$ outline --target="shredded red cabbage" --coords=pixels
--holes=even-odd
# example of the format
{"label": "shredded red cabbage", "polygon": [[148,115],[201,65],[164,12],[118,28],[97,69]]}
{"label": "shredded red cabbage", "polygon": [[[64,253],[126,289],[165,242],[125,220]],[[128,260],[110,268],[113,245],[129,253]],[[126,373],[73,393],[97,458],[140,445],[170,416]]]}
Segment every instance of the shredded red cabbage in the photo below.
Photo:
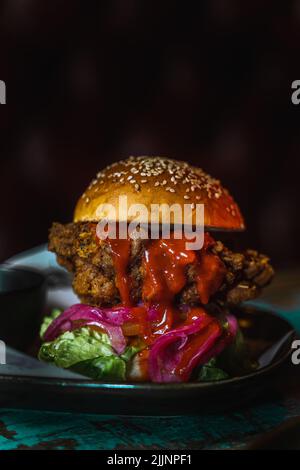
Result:
{"label": "shredded red cabbage", "polygon": [[[227,329],[216,328],[203,342],[195,353],[189,360],[179,375],[177,368],[184,354],[191,335],[196,335],[212,321],[217,321],[204,314],[194,319],[192,323],[174,329],[162,335],[152,344],[149,355],[149,376],[153,382],[174,382],[187,381],[195,367],[207,363],[211,358],[220,354],[236,335],[238,327],[237,321],[233,315],[226,315],[228,325]],[[95,326],[100,328],[108,334],[113,348],[117,354],[122,354],[126,347],[126,341],[121,327],[126,322],[132,320],[131,309],[126,307],[100,308],[83,304],[75,304],[60,314],[49,326],[44,334],[44,341],[52,341],[64,332],[74,330],[86,326]],[[157,310],[151,306],[148,311],[148,318],[150,322],[157,318]]]}
{"label": "shredded red cabbage", "polygon": [[104,309],[82,304],[75,304],[60,314],[49,326],[44,335],[44,341],[52,341],[58,336],[66,331],[70,331],[85,326],[96,326],[102,329],[108,334],[112,346],[118,354],[122,354],[124,352],[126,345],[126,341],[122,331],[121,325],[126,321],[128,321],[131,317],[130,309],[125,307],[109,308]]}
{"label": "shredded red cabbage", "polygon": [[228,328],[226,332],[222,335],[208,352],[201,357],[201,361],[198,365],[202,364],[206,364],[210,359],[219,355],[234,339],[237,333],[238,327],[238,323],[236,318],[232,315],[229,314],[225,316],[228,323]]}
{"label": "shredded red cabbage", "polygon": [[183,374],[178,374],[176,369],[183,355],[190,335],[200,332],[207,325],[202,318],[196,319],[193,324],[178,328],[166,333],[157,339],[151,348],[149,356],[149,373],[150,377],[153,382],[174,382],[187,381],[195,367],[199,365],[204,364],[214,357],[221,353],[224,348],[232,341],[236,334],[238,328],[236,318],[229,314],[226,318],[228,322],[228,329],[224,334],[221,328],[216,330],[204,341],[190,361],[186,365]]}

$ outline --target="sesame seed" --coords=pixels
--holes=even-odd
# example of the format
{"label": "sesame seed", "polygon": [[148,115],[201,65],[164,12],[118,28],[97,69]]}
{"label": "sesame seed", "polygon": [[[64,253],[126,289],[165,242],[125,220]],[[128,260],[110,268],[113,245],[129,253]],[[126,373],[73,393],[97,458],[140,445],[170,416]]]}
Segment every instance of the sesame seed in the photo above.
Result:
{"label": "sesame seed", "polygon": [[190,199],[190,197],[188,195],[184,195],[184,199]]}
{"label": "sesame seed", "polygon": [[[96,179],[92,181],[90,187],[94,187],[93,191],[99,188],[103,191],[99,186],[108,179],[113,183],[124,183],[126,180],[138,185],[143,184],[148,182],[147,177],[153,179],[153,185],[156,187],[162,186],[169,192],[176,192],[175,188],[178,183],[185,185],[185,199],[191,199],[187,196],[190,192],[195,193],[194,198],[201,202],[201,192],[205,191],[206,197],[211,198],[220,199],[223,193],[228,194],[228,192],[221,186],[220,182],[212,177],[201,169],[191,167],[188,163],[180,162],[164,157],[153,156],[153,157],[142,156],[136,157],[131,156],[128,159],[113,163],[104,170],[97,173]],[[231,200],[227,211],[235,214],[236,210],[232,200]],[[133,179],[133,175],[140,175],[142,179],[137,181]],[[160,181],[156,181],[158,177],[162,177]],[[164,179],[165,174],[169,176]],[[82,197],[85,199],[86,195]]]}

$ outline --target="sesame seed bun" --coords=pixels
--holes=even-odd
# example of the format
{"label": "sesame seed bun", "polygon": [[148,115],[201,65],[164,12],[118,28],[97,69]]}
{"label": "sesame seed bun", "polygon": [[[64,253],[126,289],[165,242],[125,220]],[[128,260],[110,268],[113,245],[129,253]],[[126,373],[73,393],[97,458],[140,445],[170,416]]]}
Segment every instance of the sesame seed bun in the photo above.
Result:
{"label": "sesame seed bun", "polygon": [[[173,160],[161,157],[131,157],[128,159],[114,163],[98,173],[96,179],[93,180],[76,205],[74,216],[74,222],[89,221],[98,221],[107,216],[107,212],[100,207],[104,204],[111,204],[116,210],[116,219],[120,222],[126,220],[130,222],[135,219],[136,214],[130,216],[120,210],[118,197],[126,195],[128,208],[133,204],[145,204],[150,214],[151,204],[179,204],[182,208],[184,204],[190,204],[193,211],[193,225],[196,221],[195,204],[204,204],[204,219],[206,228],[225,230],[241,230],[245,229],[243,218],[237,205],[226,189],[224,189],[219,181],[206,174],[202,169],[194,167],[185,162]],[[163,209],[159,216],[159,223],[163,220]],[[141,222],[150,222],[150,215],[148,220],[141,219]],[[173,223],[172,212],[171,214],[171,223]]]}

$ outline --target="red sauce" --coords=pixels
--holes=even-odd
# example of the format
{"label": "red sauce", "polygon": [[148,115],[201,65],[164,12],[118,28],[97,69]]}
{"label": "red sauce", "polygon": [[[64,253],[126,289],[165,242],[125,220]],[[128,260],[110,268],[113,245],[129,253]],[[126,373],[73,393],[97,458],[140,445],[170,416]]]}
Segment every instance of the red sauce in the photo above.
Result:
{"label": "red sauce", "polygon": [[143,298],[148,301],[169,301],[173,299],[175,295],[181,291],[186,282],[185,268],[189,264],[194,263],[196,256],[194,251],[185,249],[185,239],[173,239],[167,240],[161,239],[150,242],[145,252],[143,266],[145,271],[145,275],[143,287]]}
{"label": "red sauce", "polygon": [[176,368],[176,375],[181,376],[183,381],[187,381],[189,377],[187,376],[188,372],[192,367],[189,367],[193,362],[197,353],[201,347],[209,338],[213,334],[221,334],[221,327],[217,321],[211,317],[207,317],[207,326],[202,329],[196,334],[191,337],[185,349],[181,359],[179,363]]}
{"label": "red sauce", "polygon": [[[131,307],[131,312],[132,320],[128,322],[123,326],[123,330],[124,334],[126,334],[126,330],[132,333],[132,334],[136,331],[138,335],[143,338],[145,342],[149,342],[152,335],[152,331],[151,324],[148,317],[148,309],[144,306]],[[125,332],[124,330],[125,326]]]}
{"label": "red sauce", "polygon": [[116,279],[116,285],[119,291],[121,299],[123,305],[129,306],[131,304],[130,297],[130,277],[127,270],[129,264],[130,256],[130,239],[109,239],[108,237],[107,241],[109,244],[111,249],[112,257],[115,269]]}
{"label": "red sauce", "polygon": [[[144,306],[138,306],[132,307],[132,321],[124,326],[124,332],[126,336],[142,336],[147,343],[151,344],[155,337],[164,333],[182,322],[182,313],[175,305],[174,298],[185,287],[187,280],[186,270],[188,265],[193,265],[196,273],[196,285],[202,305],[208,303],[211,296],[219,289],[225,274],[225,268],[219,257],[210,252],[209,248],[214,244],[214,240],[209,234],[205,232],[203,248],[198,252],[186,249],[186,239],[169,239],[149,240],[145,250],[145,254],[142,264],[144,275],[142,290],[142,298]],[[106,239],[110,246],[116,275],[116,284],[119,290],[122,304],[128,306],[132,305],[130,297],[131,284],[128,269],[130,258],[130,239]],[[149,306],[155,308],[159,313],[159,318],[155,321],[149,322],[148,313]]]}
{"label": "red sauce", "polygon": [[145,256],[143,264],[145,273],[143,288],[143,299],[145,303],[155,303],[159,305],[164,314],[166,326],[172,326],[173,316],[173,307],[172,305],[175,295],[181,291],[187,282],[186,273],[186,269],[188,265],[194,265],[196,273],[196,282],[199,295],[202,304],[208,303],[210,297],[219,289],[225,274],[225,268],[220,258],[207,250],[213,245],[214,241],[210,235],[206,233],[204,239],[204,247],[198,252],[186,249],[186,239],[174,239],[166,240],[162,239],[151,242],[145,252]]}
{"label": "red sauce", "polygon": [[211,296],[218,290],[221,285],[226,271],[225,267],[223,263],[218,256],[211,253],[205,251],[201,251],[198,257],[198,261],[196,264],[196,276],[197,290],[202,304],[207,304]]}
{"label": "red sauce", "polygon": [[143,264],[143,268],[145,273],[142,294],[143,300],[145,304],[152,304],[159,311],[160,319],[154,326],[153,331],[153,335],[159,335],[164,333],[172,328],[178,314],[177,310],[173,304],[173,300],[176,294],[180,292],[186,283],[186,276],[185,274],[186,266],[194,262],[196,258],[195,252],[185,249],[185,239],[172,239],[168,240],[162,239],[151,241],[146,249]]}

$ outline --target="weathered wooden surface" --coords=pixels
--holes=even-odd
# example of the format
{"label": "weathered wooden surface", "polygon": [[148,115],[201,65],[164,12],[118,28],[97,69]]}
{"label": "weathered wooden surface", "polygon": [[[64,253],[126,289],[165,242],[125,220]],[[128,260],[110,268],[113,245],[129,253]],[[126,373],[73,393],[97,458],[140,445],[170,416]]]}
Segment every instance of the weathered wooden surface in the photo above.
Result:
{"label": "weathered wooden surface", "polygon": [[75,414],[16,410],[2,410],[0,414],[0,449],[122,449],[191,449],[239,447],[250,441],[253,437],[273,428],[288,418],[300,415],[300,401],[293,399],[280,401],[264,402],[240,411],[221,415],[212,415],[188,417],[134,418]]}
{"label": "weathered wooden surface", "polygon": [[[285,372],[284,379],[279,378],[279,389],[275,395],[265,397],[248,407],[237,411],[224,414],[187,417],[124,417],[106,416],[5,409],[0,410],[0,449],[150,449],[184,449],[237,448],[242,447],[259,435],[292,417],[300,416],[300,366],[292,366]],[[291,320],[300,333],[300,291],[299,272],[283,274],[269,291],[265,299]]]}

